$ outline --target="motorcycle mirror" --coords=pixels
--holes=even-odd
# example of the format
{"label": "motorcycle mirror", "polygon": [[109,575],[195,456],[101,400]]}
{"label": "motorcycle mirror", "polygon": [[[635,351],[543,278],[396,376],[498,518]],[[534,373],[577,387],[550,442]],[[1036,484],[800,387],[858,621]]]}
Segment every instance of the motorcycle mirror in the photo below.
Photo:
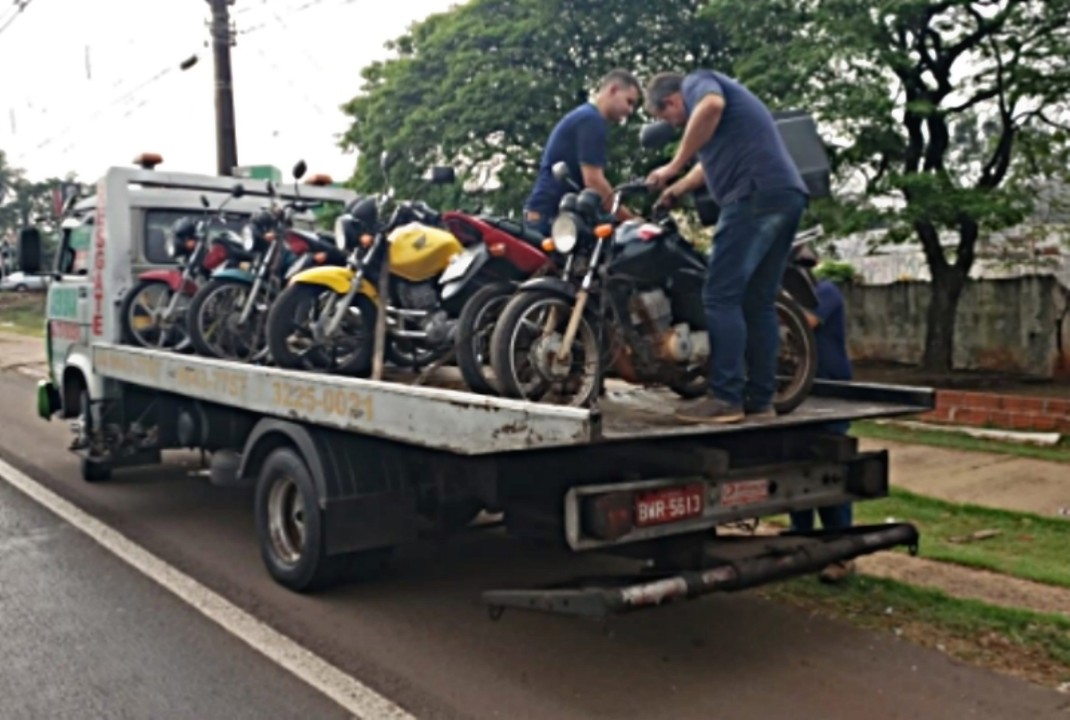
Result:
{"label": "motorcycle mirror", "polygon": [[451,184],[455,182],[456,178],[454,167],[448,166],[433,166],[430,171],[430,175],[429,179],[432,184]]}
{"label": "motorcycle mirror", "polygon": [[209,200],[205,194],[200,194],[200,201],[203,207],[206,209],[210,207],[210,203]]}
{"label": "motorcycle mirror", "polygon": [[232,187],[231,193],[232,197],[237,198],[241,198],[245,193],[245,187],[241,184],[237,184]]}
{"label": "motorcycle mirror", "polygon": [[569,166],[563,161],[559,161],[552,166],[552,175],[557,181],[563,183],[570,178]]}
{"label": "motorcycle mirror", "polygon": [[266,191],[270,196],[274,197],[276,193],[274,184],[270,179],[266,181]]}
{"label": "motorcycle mirror", "polygon": [[660,149],[671,143],[676,138],[676,130],[667,121],[658,121],[646,124],[640,129],[640,145],[645,149]]}
{"label": "motorcycle mirror", "polygon": [[302,159],[297,162],[293,168],[292,172],[295,180],[300,180],[307,171],[307,166],[306,162]]}

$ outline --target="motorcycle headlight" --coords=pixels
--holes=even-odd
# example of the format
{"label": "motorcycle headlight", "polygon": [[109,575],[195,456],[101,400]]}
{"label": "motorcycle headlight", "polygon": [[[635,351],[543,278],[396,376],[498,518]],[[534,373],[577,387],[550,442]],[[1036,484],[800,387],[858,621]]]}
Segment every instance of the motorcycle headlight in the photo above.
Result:
{"label": "motorcycle headlight", "polygon": [[578,224],[572,216],[567,214],[562,214],[556,218],[551,227],[551,237],[557,251],[563,254],[570,254],[576,245],[579,232]]}
{"label": "motorcycle headlight", "polygon": [[242,245],[247,252],[251,252],[254,250],[256,243],[255,233],[252,224],[246,224],[243,228],[241,233]]}

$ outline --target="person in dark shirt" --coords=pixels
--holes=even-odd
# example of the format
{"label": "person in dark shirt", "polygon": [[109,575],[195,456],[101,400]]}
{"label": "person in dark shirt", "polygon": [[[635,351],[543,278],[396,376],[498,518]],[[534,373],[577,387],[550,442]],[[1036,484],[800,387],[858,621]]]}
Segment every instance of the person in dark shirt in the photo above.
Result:
{"label": "person in dark shirt", "polygon": [[658,203],[669,204],[682,195],[706,185],[720,209],[713,250],[702,293],[711,345],[709,397],[684,404],[675,415],[683,421],[702,423],[733,423],[745,417],[772,417],[780,336],[774,301],[800,219],[809,201],[809,192],[766,106],[742,84],[718,72],[699,69],[685,76],[678,73],[662,73],[653,77],[646,87],[646,107],[650,114],[685,130],[673,161],[649,174],[647,183],[659,189],[681,173],[695,154],[699,161],[690,171],[664,191]]}
{"label": "person in dark shirt", "polygon": [[[544,150],[535,184],[524,206],[524,221],[545,236],[549,236],[552,223],[558,212],[560,201],[570,188],[553,178],[552,167],[562,161],[568,164],[571,178],[579,187],[595,189],[603,198],[606,213],[611,209],[612,189],[604,174],[608,152],[608,132],[610,123],[620,123],[634,112],[641,94],[639,82],[633,74],[625,70],[616,69],[604,76],[593,99],[573,109],[560,120],[551,133]],[[627,209],[622,208],[617,219],[625,219],[632,216]]]}
{"label": "person in dark shirt", "polygon": [[[815,283],[818,305],[813,312],[805,311],[809,323],[814,330],[817,347],[817,378],[847,382],[853,378],[853,372],[847,349],[845,309],[843,296],[837,285],[826,278]],[[851,527],[853,520],[851,502],[839,505],[823,507],[816,511],[825,530],[845,529]],[[821,572],[820,577],[824,582],[839,582],[854,573],[854,564],[851,560],[830,564]],[[814,528],[814,510],[808,510],[790,513],[792,531],[807,532]],[[849,421],[834,421],[820,426],[827,431],[846,435],[849,429]]]}

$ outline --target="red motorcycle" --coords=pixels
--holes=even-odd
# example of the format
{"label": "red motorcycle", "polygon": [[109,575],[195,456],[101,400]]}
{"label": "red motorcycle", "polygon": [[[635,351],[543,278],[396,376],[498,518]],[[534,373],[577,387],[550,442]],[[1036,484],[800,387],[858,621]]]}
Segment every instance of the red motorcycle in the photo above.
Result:
{"label": "red motorcycle", "polygon": [[[235,267],[253,258],[244,250],[239,234],[224,228],[211,237],[213,218],[198,220],[188,216],[177,219],[169,228],[165,251],[179,266],[174,268],[147,271],[139,275],[137,281],[125,295],[122,303],[121,318],[123,342],[143,347],[170,348],[180,351],[186,351],[191,345],[185,324],[188,306],[192,298],[218,267]],[[208,200],[202,195],[201,201],[207,210]]]}
{"label": "red motorcycle", "polygon": [[451,211],[442,214],[442,220],[447,229],[465,246],[465,251],[456,256],[441,276],[443,301],[460,294],[468,295],[458,319],[455,348],[457,363],[465,383],[471,391],[483,394],[498,394],[489,376],[489,339],[498,314],[512,295],[520,282],[553,270],[557,266],[554,254],[544,250],[545,237],[516,221],[498,217]]}

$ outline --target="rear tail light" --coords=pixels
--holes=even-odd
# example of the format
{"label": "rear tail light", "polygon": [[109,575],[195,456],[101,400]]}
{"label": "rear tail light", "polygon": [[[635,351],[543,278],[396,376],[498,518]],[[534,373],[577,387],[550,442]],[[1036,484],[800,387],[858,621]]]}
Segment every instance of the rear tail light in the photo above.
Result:
{"label": "rear tail light", "polygon": [[618,539],[630,533],[635,527],[634,494],[629,491],[618,491],[584,498],[581,511],[581,523],[585,534],[598,539],[609,541]]}

